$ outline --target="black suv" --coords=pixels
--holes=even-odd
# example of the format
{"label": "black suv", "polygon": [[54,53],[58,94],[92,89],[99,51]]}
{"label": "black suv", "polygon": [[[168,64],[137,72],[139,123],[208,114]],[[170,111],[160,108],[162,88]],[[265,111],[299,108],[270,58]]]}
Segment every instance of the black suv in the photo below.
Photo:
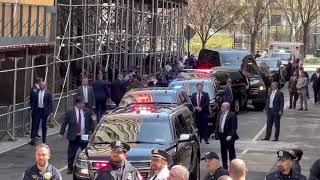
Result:
{"label": "black suv", "polygon": [[168,104],[172,104],[183,105],[189,108],[189,109],[192,113],[194,108],[191,101],[189,97],[185,91],[180,89],[173,90],[173,89],[157,87],[150,87],[148,88],[142,88],[134,89],[126,93],[122,99],[119,105],[119,107],[124,107],[132,104],[147,103]]}
{"label": "black suv", "polygon": [[212,74],[216,82],[219,89],[223,89],[226,85],[228,78],[232,78],[232,89],[234,100],[234,109],[237,114],[241,110],[245,110],[247,106],[248,96],[247,92],[248,94],[249,83],[247,79],[241,71],[237,68],[217,67],[213,68],[212,69]]}
{"label": "black suv", "polygon": [[180,164],[188,168],[191,173],[190,178],[192,180],[199,179],[200,171],[199,162],[200,164],[200,149],[198,133],[192,114],[187,107],[183,106],[158,104],[135,104],[116,109],[106,116],[101,119],[92,138],[87,147],[80,153],[75,162],[74,169],[74,179],[89,179],[94,176],[97,170],[103,166],[107,166],[110,160],[111,149],[110,142],[118,140],[128,143],[132,147],[128,154],[128,160],[132,165],[138,169],[144,180],[152,176],[150,169],[151,150],[155,148],[167,151],[171,156],[173,160],[169,167]]}

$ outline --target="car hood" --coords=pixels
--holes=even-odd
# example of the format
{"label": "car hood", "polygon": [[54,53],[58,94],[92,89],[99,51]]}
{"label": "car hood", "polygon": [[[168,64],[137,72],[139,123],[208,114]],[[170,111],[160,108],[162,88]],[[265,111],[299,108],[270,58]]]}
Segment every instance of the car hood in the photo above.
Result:
{"label": "car hood", "polygon": [[[169,144],[160,145],[156,144],[131,144],[131,148],[129,152],[128,153],[128,160],[131,161],[145,161],[150,160],[151,154],[151,150],[156,149],[166,150],[170,148]],[[86,159],[91,160],[110,160],[111,153],[111,149],[110,145],[98,145],[92,146],[94,145],[90,145],[81,153],[80,157],[82,156],[86,156]]]}

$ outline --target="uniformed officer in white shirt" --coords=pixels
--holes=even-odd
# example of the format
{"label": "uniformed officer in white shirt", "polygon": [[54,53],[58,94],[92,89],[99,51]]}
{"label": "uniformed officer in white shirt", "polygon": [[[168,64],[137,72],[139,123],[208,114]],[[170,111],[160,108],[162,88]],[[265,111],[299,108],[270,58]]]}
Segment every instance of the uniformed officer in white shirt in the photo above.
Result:
{"label": "uniformed officer in white shirt", "polygon": [[150,167],[151,171],[155,174],[148,180],[167,180],[168,177],[170,172],[168,168],[168,163],[172,162],[171,161],[171,158],[169,154],[166,152],[162,150],[155,149],[151,151],[152,154]]}

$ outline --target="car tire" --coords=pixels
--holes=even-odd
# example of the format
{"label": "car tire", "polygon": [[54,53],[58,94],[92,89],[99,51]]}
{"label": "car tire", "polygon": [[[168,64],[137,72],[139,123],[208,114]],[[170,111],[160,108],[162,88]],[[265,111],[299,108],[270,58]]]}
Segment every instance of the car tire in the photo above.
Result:
{"label": "car tire", "polygon": [[200,157],[199,153],[197,156],[196,165],[191,174],[190,173],[190,177],[189,180],[200,180],[200,159],[199,155]]}
{"label": "car tire", "polygon": [[241,113],[240,112],[240,108],[241,110],[240,105],[240,104],[239,100],[235,100],[234,105],[234,112],[237,114]]}

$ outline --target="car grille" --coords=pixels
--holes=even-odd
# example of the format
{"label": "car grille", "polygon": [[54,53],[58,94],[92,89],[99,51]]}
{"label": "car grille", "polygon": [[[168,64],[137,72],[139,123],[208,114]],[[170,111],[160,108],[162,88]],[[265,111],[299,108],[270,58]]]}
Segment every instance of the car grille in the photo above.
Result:
{"label": "car grille", "polygon": [[250,88],[249,91],[249,95],[257,95],[259,92],[258,88]]}
{"label": "car grille", "polygon": [[143,180],[149,179],[148,178],[148,177],[150,169],[150,162],[130,162],[139,172],[142,177]]}

